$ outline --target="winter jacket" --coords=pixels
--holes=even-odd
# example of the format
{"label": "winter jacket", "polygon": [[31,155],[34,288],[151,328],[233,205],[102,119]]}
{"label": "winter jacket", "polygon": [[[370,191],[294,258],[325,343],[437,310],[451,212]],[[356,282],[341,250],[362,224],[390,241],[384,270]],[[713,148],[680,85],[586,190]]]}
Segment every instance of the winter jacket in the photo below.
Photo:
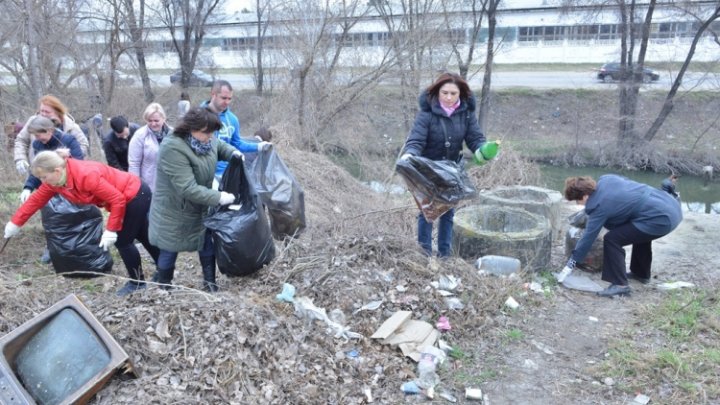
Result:
{"label": "winter jacket", "polygon": [[585,211],[588,217],[585,231],[573,250],[572,257],[576,262],[582,262],[585,258],[602,227],[611,230],[623,225],[630,223],[640,231],[650,235],[661,236],[668,234],[678,226],[682,219],[681,207],[670,194],[657,188],[633,181],[619,175],[603,175],[598,180],[595,191],[588,198],[585,205]]}
{"label": "winter jacket", "polygon": [[460,106],[448,117],[436,97],[429,98],[426,90],[418,97],[419,107],[413,127],[406,141],[403,153],[428,158],[432,160],[444,160],[459,161],[461,157],[462,146],[464,141],[473,153],[485,142],[485,138],[479,126],[475,112],[476,102],[474,96],[470,96],[467,100],[461,100]]}
{"label": "winter jacket", "polygon": [[236,149],[214,137],[210,140],[213,149],[205,155],[197,155],[190,147],[183,137],[172,134],[163,141],[160,148],[155,191],[154,190],[150,211],[149,239],[153,245],[161,249],[174,252],[189,251],[201,251],[205,236],[205,228],[202,222],[208,211],[208,207],[219,204],[220,192],[211,188],[215,173],[215,168],[218,160],[229,160]]}
{"label": "winter jacket", "polygon": [[[79,160],[83,160],[84,156],[79,144],[75,138],[69,134],[65,134],[56,129],[53,135],[47,143],[45,144],[38,140],[34,140],[32,144],[34,156],[43,151],[52,151],[61,148],[66,148],[70,150],[71,157]],[[34,190],[41,186],[41,180],[31,174],[30,174],[24,185],[24,189]]]}
{"label": "winter jacket", "polygon": [[128,153],[129,143],[135,132],[141,127],[135,123],[128,123],[129,135],[127,139],[117,137],[113,130],[106,134],[103,140],[103,149],[108,165],[122,171],[128,171]]}
{"label": "winter jacket", "polygon": [[15,225],[22,226],[36,212],[44,206],[54,195],[59,194],[71,202],[77,204],[93,204],[99,207],[104,207],[110,214],[107,221],[106,230],[117,232],[122,229],[127,203],[135,197],[140,189],[141,181],[137,176],[118,170],[97,161],[87,161],[68,158],[66,162],[66,184],[62,186],[52,186],[44,182],[14,214],[11,220]]}
{"label": "winter jacket", "polygon": [[[35,117],[35,115],[30,117],[23,128],[18,134],[15,139],[14,148],[14,162],[23,161],[31,162],[33,155],[29,155],[32,151],[31,146],[32,140],[32,136],[27,130],[28,123]],[[88,156],[89,143],[88,139],[84,133],[69,114],[66,114],[62,125],[58,127],[59,130],[76,138],[82,150],[83,156]]]}
{"label": "winter jacket", "polygon": [[[225,142],[231,145],[241,152],[258,152],[258,144],[249,143],[241,139],[240,134],[240,124],[237,116],[228,109],[227,109],[217,114],[222,124],[222,128],[215,132],[215,137],[220,140]],[[222,176],[228,163],[227,161],[218,161],[216,168],[215,175],[218,179]],[[201,104],[201,107],[207,108],[210,101],[206,101]]]}
{"label": "winter jacket", "polygon": [[[146,125],[137,130],[129,143],[128,150],[128,171],[140,177],[150,188],[154,193],[155,189],[155,182],[158,160],[158,152],[160,143]],[[162,130],[165,134],[163,138],[167,137],[168,133],[172,132],[172,128],[166,125],[164,125]]]}

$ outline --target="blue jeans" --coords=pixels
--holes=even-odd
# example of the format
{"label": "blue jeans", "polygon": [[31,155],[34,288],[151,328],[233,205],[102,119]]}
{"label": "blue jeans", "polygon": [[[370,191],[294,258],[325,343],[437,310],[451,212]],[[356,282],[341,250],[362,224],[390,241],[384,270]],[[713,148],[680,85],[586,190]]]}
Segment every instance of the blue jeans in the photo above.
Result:
{"label": "blue jeans", "polygon": [[[438,239],[438,257],[445,257],[450,256],[451,252],[454,209],[451,209],[439,218]],[[432,256],[432,236],[433,224],[426,221],[422,213],[419,213],[418,218],[418,242],[428,256]]]}

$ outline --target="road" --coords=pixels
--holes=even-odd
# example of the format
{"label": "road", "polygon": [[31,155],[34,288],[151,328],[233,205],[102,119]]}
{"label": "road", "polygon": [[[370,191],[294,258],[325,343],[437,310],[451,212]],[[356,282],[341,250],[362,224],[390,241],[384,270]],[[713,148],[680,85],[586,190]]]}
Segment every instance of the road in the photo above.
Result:
{"label": "road", "polygon": [[[596,90],[613,89],[617,88],[617,83],[605,83],[597,79],[595,71],[501,71],[493,74],[492,88],[496,89],[519,88],[550,89],[591,89]],[[720,90],[720,75],[690,72],[685,75],[682,86],[681,91],[704,90]],[[252,76],[248,74],[225,74],[220,77],[229,81],[236,89],[254,89],[254,82]],[[675,76],[663,71],[658,81],[643,85],[643,90],[655,90],[668,91],[672,84],[671,80]],[[156,86],[165,87],[170,86],[169,75],[165,74],[151,74],[151,80]],[[470,79],[471,88],[479,88],[482,84],[482,75],[478,74]],[[0,85],[12,85],[15,81],[9,76],[1,76]],[[139,87],[139,80],[135,80],[135,85]]]}

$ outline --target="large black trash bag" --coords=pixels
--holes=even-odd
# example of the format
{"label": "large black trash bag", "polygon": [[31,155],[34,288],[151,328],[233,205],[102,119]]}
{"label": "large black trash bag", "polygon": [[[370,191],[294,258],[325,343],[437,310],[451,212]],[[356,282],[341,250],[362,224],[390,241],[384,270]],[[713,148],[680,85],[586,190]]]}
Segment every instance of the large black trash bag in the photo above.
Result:
{"label": "large black trash bag", "polygon": [[477,197],[477,191],[464,170],[459,164],[448,160],[435,161],[422,157],[412,156],[405,160],[399,160],[396,164],[396,172],[401,175],[427,221],[431,222],[459,204],[463,200]]}
{"label": "large black trash bag", "polygon": [[[51,260],[56,273],[60,274],[74,272],[108,273],[112,270],[113,261],[109,252],[104,250],[99,246],[103,230],[103,216],[99,208],[93,205],[78,205],[70,202],[60,195],[55,195],[41,210],[41,216]],[[92,274],[73,274],[68,277],[92,277]]]}
{"label": "large black trash bag", "polygon": [[259,197],[254,187],[247,177],[242,159],[233,157],[229,163],[223,175],[219,189],[234,194],[236,198],[235,203],[228,206],[213,207],[210,214],[203,223],[212,233],[217,264],[220,271],[227,276],[242,276],[251,274],[270,262],[275,256],[275,248],[266,216],[262,208]]}
{"label": "large black trash bag", "polygon": [[267,207],[270,218],[272,234],[275,239],[282,240],[287,237],[297,237],[306,227],[304,199],[304,191],[280,157],[274,150],[259,153],[250,166],[254,184],[263,204]]}

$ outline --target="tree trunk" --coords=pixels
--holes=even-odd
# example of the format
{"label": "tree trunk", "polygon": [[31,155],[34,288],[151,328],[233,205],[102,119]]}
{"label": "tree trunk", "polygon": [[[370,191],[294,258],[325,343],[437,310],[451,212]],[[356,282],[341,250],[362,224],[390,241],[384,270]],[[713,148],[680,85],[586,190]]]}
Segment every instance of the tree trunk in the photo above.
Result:
{"label": "tree trunk", "polygon": [[496,15],[497,7],[500,0],[490,0],[487,13],[488,19],[488,34],[485,67],[483,82],[478,109],[478,122],[483,134],[485,131],[487,118],[490,108],[490,91],[494,60],[495,34],[497,24]]}

